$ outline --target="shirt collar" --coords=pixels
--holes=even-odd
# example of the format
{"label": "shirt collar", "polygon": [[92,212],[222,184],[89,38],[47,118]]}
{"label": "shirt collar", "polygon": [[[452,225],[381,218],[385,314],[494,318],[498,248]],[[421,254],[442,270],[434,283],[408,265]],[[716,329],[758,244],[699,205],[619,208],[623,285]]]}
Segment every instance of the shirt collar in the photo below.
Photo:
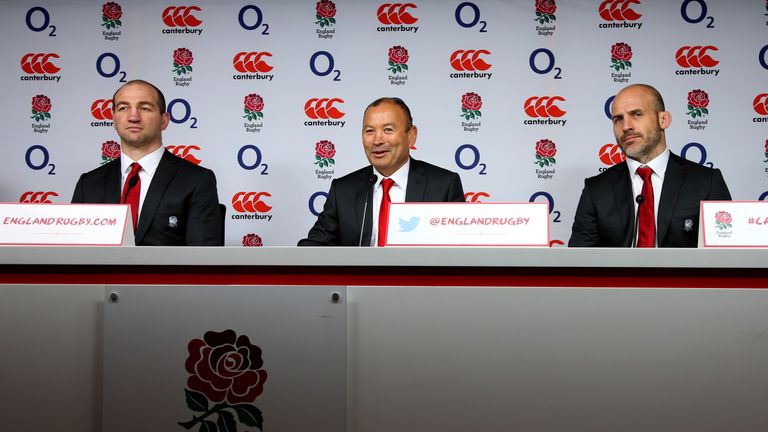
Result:
{"label": "shirt collar", "polygon": [[[405,164],[390,176],[388,177],[394,181],[396,186],[400,187],[404,187],[407,181],[408,176],[410,167],[410,159],[409,157]],[[379,186],[385,177],[378,172],[374,169],[374,173],[378,175],[379,179],[376,184],[376,187],[380,187]]]}
{"label": "shirt collar", "polygon": [[130,171],[131,163],[138,162],[141,166],[143,171],[152,176],[157,168],[164,152],[165,148],[162,146],[154,151],[146,155],[137,161],[133,161],[132,159],[121,152],[121,172],[126,176]]}
{"label": "shirt collar", "polygon": [[653,173],[659,176],[663,180],[666,168],[669,158],[670,151],[668,146],[664,151],[652,160],[645,164],[643,164],[633,159],[627,158],[627,163],[630,175],[636,175],[637,168],[644,166],[650,167],[653,171]]}

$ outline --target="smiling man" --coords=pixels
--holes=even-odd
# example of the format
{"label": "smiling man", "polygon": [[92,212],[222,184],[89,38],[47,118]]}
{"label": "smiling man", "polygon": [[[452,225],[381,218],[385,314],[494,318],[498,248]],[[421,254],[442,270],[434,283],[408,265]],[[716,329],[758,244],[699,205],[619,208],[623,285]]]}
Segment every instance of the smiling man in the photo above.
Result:
{"label": "smiling man", "polygon": [[574,220],[569,247],[696,247],[698,238],[699,204],[701,200],[730,200],[731,196],[720,171],[702,166],[684,159],[670,152],[667,146],[665,132],[672,122],[671,113],[665,111],[663,99],[655,88],[644,84],[635,84],[624,88],[616,96],[611,107],[614,134],[627,159],[596,176],[586,179]]}
{"label": "smiling man", "polygon": [[199,166],[171,154],[162,146],[162,133],[169,125],[169,115],[166,111],[165,98],[160,90],[146,81],[134,80],[122,85],[113,96],[113,108],[114,126],[121,140],[121,153],[120,157],[80,176],[71,203],[129,203],[133,220],[136,245],[163,245],[167,246],[198,245],[218,246],[223,244],[223,223],[219,209],[215,174],[210,170]]}
{"label": "smiling man", "polygon": [[410,157],[409,150],[416,142],[418,130],[413,123],[409,107],[400,98],[380,98],[370,104],[364,112],[362,134],[363,148],[370,165],[332,181],[324,208],[305,240],[299,241],[298,246],[376,246],[384,243],[384,229],[379,233],[379,217],[386,218],[387,202],[464,202],[464,194],[460,178],[458,174]]}

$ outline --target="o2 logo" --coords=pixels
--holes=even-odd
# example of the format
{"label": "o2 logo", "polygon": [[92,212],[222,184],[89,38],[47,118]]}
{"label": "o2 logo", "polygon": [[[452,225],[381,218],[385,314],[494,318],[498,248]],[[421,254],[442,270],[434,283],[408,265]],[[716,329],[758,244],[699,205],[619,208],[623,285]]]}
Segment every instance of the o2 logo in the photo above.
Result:
{"label": "o2 logo", "polygon": [[[707,16],[707,3],[703,0],[684,0],[681,5],[681,15],[684,21],[690,24],[698,24],[706,19],[708,22],[705,28],[715,28],[714,23],[714,16]],[[691,9],[689,6],[693,3],[698,4],[698,15],[691,16]]]}
{"label": "o2 logo", "polygon": [[[317,199],[321,197],[327,200],[328,194],[322,191],[318,191],[311,195],[308,201],[308,208],[311,214],[318,218],[322,210],[322,205],[319,211],[316,203]],[[323,203],[324,206],[324,200]]]}
{"label": "o2 logo", "polygon": [[[100,75],[105,78],[112,78],[119,74],[121,75],[119,82],[126,83],[126,72],[121,70],[121,63],[119,58],[116,54],[107,52],[102,54],[97,58],[96,65],[96,69],[99,74]],[[111,64],[107,60],[111,60]]]}
{"label": "o2 logo", "polygon": [[[462,169],[467,171],[472,170],[476,167],[480,167],[478,174],[481,175],[487,175],[486,171],[487,167],[485,163],[481,163],[480,152],[478,148],[471,144],[463,144],[457,148],[455,155],[455,161],[457,166]],[[470,162],[466,163],[463,156],[467,152],[471,154]]]}
{"label": "o2 logo", "polygon": [[[178,98],[169,102],[167,106],[167,111],[169,115],[171,122],[178,124],[183,124],[187,122],[187,121],[191,121],[189,128],[196,129],[198,119],[192,116],[192,109],[190,104],[186,100]],[[176,109],[177,104],[184,108],[183,115],[179,116],[176,114],[179,114]]]}
{"label": "o2 logo", "polygon": [[606,116],[609,120],[612,119],[611,106],[612,103],[615,98],[615,95],[610,97],[606,100],[604,107],[604,111]]}
{"label": "o2 logo", "polygon": [[[707,152],[705,148],[702,144],[696,142],[692,142],[685,145],[681,150],[680,154],[682,158],[695,162],[701,165],[707,166],[710,168],[714,167],[713,163],[707,161]],[[698,161],[691,159],[687,157],[689,150],[693,148],[698,150],[700,156]]]}
{"label": "o2 logo", "polygon": [[37,171],[43,170],[49,167],[48,175],[56,175],[55,169],[56,167],[54,163],[49,163],[51,158],[47,149],[41,145],[31,145],[25,154],[25,162],[30,169]]}
{"label": "o2 logo", "polygon": [[262,163],[263,159],[263,155],[258,147],[254,145],[245,145],[238,150],[237,158],[239,165],[244,169],[250,171],[260,168],[261,170],[260,175],[269,175],[268,170],[268,164]]}
{"label": "o2 logo", "polygon": [[762,193],[758,198],[759,201],[765,201],[768,196],[768,191],[766,191]]}
{"label": "o2 logo", "polygon": [[[309,67],[312,73],[317,76],[322,77],[328,76],[332,73],[334,74],[333,81],[341,81],[341,71],[338,69],[334,69],[335,63],[332,54],[326,51],[316,51],[310,58],[309,63]],[[323,58],[325,61],[318,68],[318,59]]]}
{"label": "o2 logo", "polygon": [[[529,64],[532,71],[538,74],[543,75],[549,74],[553,70],[555,71],[553,79],[562,79],[562,69],[555,66],[555,57],[552,51],[545,48],[538,48],[532,52],[529,58]],[[544,55],[546,59],[546,65],[539,67],[539,63],[537,61],[541,56],[539,55]]]}
{"label": "o2 logo", "polygon": [[246,5],[239,10],[238,17],[238,21],[241,27],[246,30],[251,31],[257,30],[261,27],[263,28],[261,34],[264,35],[270,35],[269,30],[269,25],[263,22],[263,14],[260,8],[254,5]]}
{"label": "o2 logo", "polygon": [[542,197],[546,198],[548,205],[549,213],[554,215],[552,222],[555,223],[561,223],[561,212],[557,210],[554,210],[555,206],[555,202],[552,195],[545,191],[538,191],[531,195],[529,199],[530,203],[536,202],[537,198]]}
{"label": "o2 logo", "polygon": [[[26,14],[25,21],[28,28],[35,32],[41,32],[50,29],[49,37],[56,37],[56,26],[50,24],[51,21],[49,12],[44,7],[32,7]],[[40,25],[36,25],[37,19],[38,16],[42,16],[42,21]]]}
{"label": "o2 logo", "polygon": [[764,45],[761,49],[758,56],[758,60],[760,64],[764,69],[768,69],[768,63],[766,60],[766,54],[768,51],[768,45]]}
{"label": "o2 logo", "polygon": [[[471,2],[462,2],[457,7],[455,11],[455,19],[458,25],[464,28],[472,28],[480,24],[479,32],[483,33],[487,32],[487,21],[481,21],[480,10],[478,6]],[[468,8],[470,12],[464,13]],[[467,20],[464,18],[470,18]]]}

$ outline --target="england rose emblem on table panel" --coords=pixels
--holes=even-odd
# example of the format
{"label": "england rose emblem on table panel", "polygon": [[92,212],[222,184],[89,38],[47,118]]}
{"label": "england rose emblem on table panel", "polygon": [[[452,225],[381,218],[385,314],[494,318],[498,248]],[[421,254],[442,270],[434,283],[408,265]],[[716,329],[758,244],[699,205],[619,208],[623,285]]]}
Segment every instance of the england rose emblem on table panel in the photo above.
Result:
{"label": "england rose emblem on table panel", "polygon": [[262,350],[257,346],[252,344],[246,335],[237,335],[234,330],[228,329],[221,332],[209,331],[204,334],[203,339],[192,339],[188,345],[188,356],[184,366],[189,374],[185,391],[187,407],[194,412],[192,420],[177,423],[188,430],[199,426],[199,431],[238,431],[238,423],[263,430],[263,416],[261,410],[253,404],[257,397],[263,393],[268,374],[263,367]]}

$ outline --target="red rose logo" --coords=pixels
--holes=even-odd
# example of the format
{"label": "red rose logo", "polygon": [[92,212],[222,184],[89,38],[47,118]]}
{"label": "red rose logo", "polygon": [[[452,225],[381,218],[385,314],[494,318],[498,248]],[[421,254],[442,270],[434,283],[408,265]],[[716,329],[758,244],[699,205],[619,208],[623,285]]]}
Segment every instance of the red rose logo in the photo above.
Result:
{"label": "red rose logo", "polygon": [[328,0],[322,0],[317,2],[316,7],[316,18],[318,20],[314,23],[322,27],[331,26],[335,24],[336,6],[332,1]]}
{"label": "red rose logo", "polygon": [[409,58],[409,55],[407,49],[401,46],[394,46],[389,49],[388,54],[388,69],[393,73],[399,73],[405,70],[408,70],[407,62]]}
{"label": "red rose logo", "polygon": [[32,98],[32,114],[31,118],[36,122],[39,122],[45,120],[50,119],[51,116],[49,112],[52,106],[51,101],[47,96],[43,95],[37,95]]}
{"label": "red rose logo", "polygon": [[258,94],[252,93],[245,96],[244,101],[244,111],[245,115],[243,116],[246,120],[251,121],[257,120],[263,118],[263,114],[262,111],[264,107],[264,102],[262,97]]}
{"label": "red rose logo", "polygon": [[556,5],[555,0],[536,0],[535,7],[537,12],[550,15],[556,13]]}
{"label": "red rose logo", "polygon": [[263,246],[261,237],[253,233],[248,233],[250,234],[244,235],[242,241],[242,245],[245,247],[259,247]]}
{"label": "red rose logo", "polygon": [[121,6],[114,2],[109,2],[104,4],[102,8],[102,12],[103,16],[109,20],[117,20],[122,17],[122,13]]}
{"label": "red rose logo", "polygon": [[708,114],[708,110],[709,100],[708,95],[704,90],[696,89],[698,90],[693,90],[688,93],[688,106],[689,111],[686,113],[693,118],[706,116]]}
{"label": "red rose logo", "polygon": [[630,46],[625,43],[621,42],[613,45],[611,49],[611,54],[612,58],[619,60],[624,60],[624,61],[632,59],[632,50]]}
{"label": "red rose logo", "polygon": [[768,163],[768,138],[765,143],[765,157],[767,158],[764,162]]}
{"label": "red rose logo", "polygon": [[[219,415],[218,424],[228,424],[227,430],[237,430],[237,424],[234,413],[225,410],[231,409],[236,413],[238,420],[246,425],[262,429],[263,418],[259,409],[251,404],[263,391],[263,387],[268,375],[262,367],[261,349],[251,343],[246,335],[237,336],[233,330],[228,329],[221,332],[207,331],[202,339],[192,339],[188,345],[188,357],[185,363],[185,367],[190,376],[187,381],[186,398],[187,406],[192,410],[201,414],[194,416],[191,421],[177,423],[188,430],[202,422],[200,430],[214,430],[210,426],[216,427],[216,423],[204,420],[215,413]],[[209,401],[216,403],[209,410]]]}
{"label": "red rose logo", "polygon": [[548,139],[543,139],[536,142],[535,148],[536,156],[536,160],[537,161],[533,162],[541,167],[553,165],[556,163],[555,157],[557,152],[556,148],[556,144],[552,141]]}
{"label": "red rose logo", "polygon": [[121,150],[120,146],[116,141],[110,140],[102,143],[101,157],[102,155],[102,165],[120,157]]}
{"label": "red rose logo", "polygon": [[322,140],[317,142],[315,146],[315,153],[316,161],[314,164],[321,168],[326,167],[335,163],[334,157],[336,153],[335,146],[331,141],[326,140]]}
{"label": "red rose logo", "polygon": [[112,2],[108,2],[103,5],[102,10],[102,22],[101,26],[104,26],[106,29],[115,28],[121,25],[120,19],[122,16],[122,12],[121,7],[118,3]]}
{"label": "red rose logo", "polygon": [[539,22],[539,24],[543,24],[551,22],[556,20],[555,13],[557,8],[556,5],[555,0],[536,0],[535,5],[535,10],[536,18],[533,20]]}
{"label": "red rose logo", "polygon": [[462,113],[459,115],[467,120],[474,119],[481,116],[482,99],[481,96],[473,92],[463,94],[461,102],[462,106]]}
{"label": "red rose logo", "polygon": [[703,108],[707,107],[709,103],[708,94],[700,89],[692,91],[688,93],[688,104],[695,108]]}
{"label": "red rose logo", "polygon": [[192,64],[194,59],[191,51],[186,48],[179,48],[174,50],[173,57],[173,71],[178,75],[186,74],[187,73],[192,72]]}
{"label": "red rose logo", "polygon": [[389,49],[389,61],[396,64],[406,64],[409,58],[408,51],[404,47],[400,46],[395,46]]}
{"label": "red rose logo", "polygon": [[721,230],[731,228],[732,218],[731,214],[725,211],[718,211],[715,215],[715,219],[716,227]]}
{"label": "red rose logo", "polygon": [[611,49],[611,59],[612,63],[610,67],[617,71],[626,69],[632,66],[630,60],[633,54],[631,46],[625,43],[621,42],[613,45]]}

